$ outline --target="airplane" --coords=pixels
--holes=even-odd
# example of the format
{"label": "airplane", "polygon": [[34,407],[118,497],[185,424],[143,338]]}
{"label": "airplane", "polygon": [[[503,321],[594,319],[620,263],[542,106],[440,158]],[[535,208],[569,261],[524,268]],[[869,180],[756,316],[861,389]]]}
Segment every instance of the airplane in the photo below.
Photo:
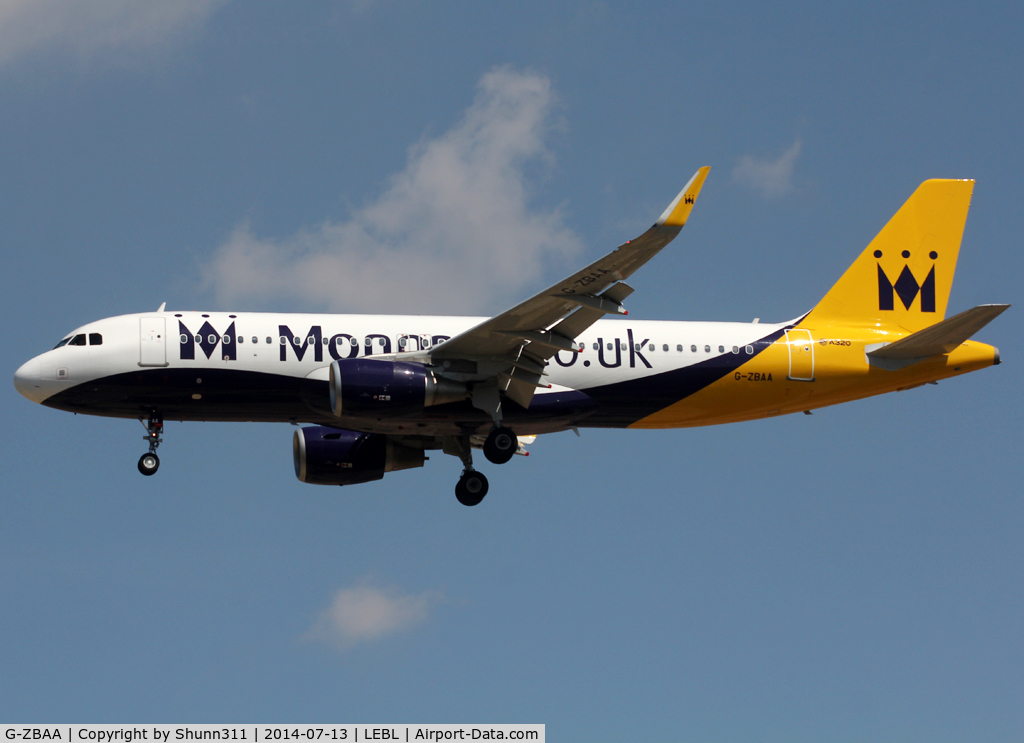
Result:
{"label": "airplane", "polygon": [[635,290],[625,282],[679,234],[689,217],[710,169],[702,166],[648,230],[579,271],[495,317],[185,312],[158,311],[107,318],[82,326],[16,370],[14,386],[27,399],[62,411],[141,420],[150,447],[137,464],[143,476],[156,474],[165,420],[293,422],[293,457],[297,479],[310,484],[349,485],[381,479],[386,473],[423,466],[430,450],[459,457],[464,467],[455,490],[459,503],[478,505],[489,491],[488,479],[472,465],[475,448],[496,465],[524,453],[537,435],[589,427],[662,429],[730,423],[801,412],[934,382],[1001,363],[998,348],[969,339],[1010,305],[985,304],[946,318],[946,311],[974,181],[935,178],[922,183],[816,306],[791,321],[778,323],[644,321],[628,318],[622,302]]}

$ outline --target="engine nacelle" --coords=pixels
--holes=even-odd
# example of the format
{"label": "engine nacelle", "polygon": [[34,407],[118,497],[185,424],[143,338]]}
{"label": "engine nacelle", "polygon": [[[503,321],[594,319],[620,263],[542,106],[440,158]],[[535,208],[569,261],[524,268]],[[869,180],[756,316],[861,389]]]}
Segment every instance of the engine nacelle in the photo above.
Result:
{"label": "engine nacelle", "polygon": [[331,364],[329,385],[331,406],[335,416],[385,417],[418,412],[426,407],[466,399],[469,395],[467,387],[463,384],[439,377],[420,364],[372,359],[357,358],[337,360]]}
{"label": "engine nacelle", "polygon": [[386,472],[423,466],[425,459],[424,450],[393,444],[386,435],[315,426],[299,428],[293,434],[293,453],[296,475],[300,481],[311,484],[334,485],[356,484],[381,479]]}

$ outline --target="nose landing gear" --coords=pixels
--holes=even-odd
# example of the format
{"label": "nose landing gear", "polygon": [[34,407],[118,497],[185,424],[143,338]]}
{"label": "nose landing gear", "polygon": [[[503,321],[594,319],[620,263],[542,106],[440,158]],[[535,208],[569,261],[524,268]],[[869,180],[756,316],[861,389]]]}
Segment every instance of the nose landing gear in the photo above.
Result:
{"label": "nose landing gear", "polygon": [[162,441],[163,419],[158,413],[153,412],[145,425],[148,434],[143,438],[149,442],[149,451],[141,456],[138,463],[138,471],[145,476],[151,476],[157,472],[160,462],[159,458],[156,453],[156,449]]}

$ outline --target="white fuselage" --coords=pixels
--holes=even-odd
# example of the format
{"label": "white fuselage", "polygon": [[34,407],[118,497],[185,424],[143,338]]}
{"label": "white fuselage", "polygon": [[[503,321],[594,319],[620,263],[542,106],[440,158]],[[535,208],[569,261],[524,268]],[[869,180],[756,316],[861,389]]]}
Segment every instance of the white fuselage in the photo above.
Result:
{"label": "white fuselage", "polygon": [[[104,381],[155,378],[185,388],[167,418],[199,420],[307,420],[325,423],[324,411],[307,411],[298,398],[292,405],[261,403],[278,393],[260,392],[264,385],[299,380],[326,383],[329,366],[333,360],[426,350],[480,323],[487,318],[419,315],[399,316],[253,313],[156,312],[118,316],[86,324],[67,336],[68,342],[31,360],[17,371],[15,382],[22,395],[41,403],[75,397],[68,392]],[[578,337],[582,352],[561,352],[550,361],[544,381],[553,387],[539,390],[537,397],[562,391],[604,388],[725,357],[733,357],[737,365],[755,352],[753,345],[785,326],[768,324],[643,321],[616,318],[599,321]],[[54,404],[86,413],[138,418],[160,402],[131,399],[123,384],[111,385],[107,400],[101,392],[82,397],[79,405]],[[258,379],[253,396],[239,394],[233,403],[221,388],[215,406],[209,399],[219,374],[223,385],[246,386],[246,380]],[[75,338],[84,339],[85,345],[73,345]]]}

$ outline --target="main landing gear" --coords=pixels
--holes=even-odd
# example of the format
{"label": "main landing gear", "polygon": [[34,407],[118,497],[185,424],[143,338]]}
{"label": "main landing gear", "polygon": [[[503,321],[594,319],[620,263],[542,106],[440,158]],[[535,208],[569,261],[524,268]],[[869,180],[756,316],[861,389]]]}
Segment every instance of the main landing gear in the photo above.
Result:
{"label": "main landing gear", "polygon": [[486,477],[481,473],[473,469],[465,469],[456,486],[455,491],[457,499],[460,503],[466,506],[474,506],[479,504],[487,494],[489,486]]}
{"label": "main landing gear", "polygon": [[503,464],[509,461],[516,452],[519,445],[518,440],[512,429],[504,427],[496,427],[490,433],[484,443],[483,450],[486,458],[494,464]]}
{"label": "main landing gear", "polygon": [[[465,506],[474,506],[479,504],[488,492],[488,480],[483,474],[474,469],[472,462],[472,445],[480,446],[479,439],[472,443],[469,436],[447,436],[442,444],[445,453],[459,457],[465,467],[455,489],[457,500]],[[486,458],[493,463],[500,464],[508,462],[519,448],[519,441],[512,429],[498,426],[490,432],[482,446]]]}
{"label": "main landing gear", "polygon": [[443,441],[443,451],[447,454],[459,457],[465,467],[456,486],[455,491],[457,501],[466,506],[474,506],[479,504],[488,493],[488,482],[486,477],[481,473],[475,470],[472,463],[472,446],[468,436],[462,435],[458,436],[446,436]]}
{"label": "main landing gear", "polygon": [[158,413],[153,412],[145,425],[148,434],[143,438],[149,442],[149,451],[141,456],[138,463],[138,471],[145,476],[151,476],[157,472],[160,462],[159,458],[156,453],[156,449],[162,441],[163,419]]}

